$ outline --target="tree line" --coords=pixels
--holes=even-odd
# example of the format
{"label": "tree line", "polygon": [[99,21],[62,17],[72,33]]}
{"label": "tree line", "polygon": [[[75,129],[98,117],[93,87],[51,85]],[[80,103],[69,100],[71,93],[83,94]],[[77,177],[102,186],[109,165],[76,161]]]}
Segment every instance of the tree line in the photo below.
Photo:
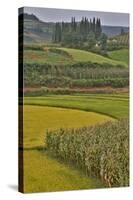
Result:
{"label": "tree line", "polygon": [[65,21],[55,23],[53,34],[53,42],[58,43],[60,43],[65,46],[83,49],[87,50],[88,49],[94,49],[96,44],[100,47],[101,50],[105,50],[106,48],[107,37],[103,32],[102,34],[102,29],[101,22],[100,18],[97,18],[89,19],[86,17],[82,17],[81,21],[76,21],[75,17],[71,17],[71,22],[63,22]]}
{"label": "tree line", "polygon": [[88,20],[88,18],[84,17],[83,16],[80,22],[76,22],[75,17],[72,17],[71,20],[71,22],[59,22],[55,23],[55,25],[53,37],[53,41],[56,42],[61,42],[63,40],[65,32],[66,33],[72,33],[70,34],[77,33],[86,36],[91,32],[95,35],[95,39],[96,38],[100,37],[102,31],[101,22],[100,18],[95,19],[97,18],[94,17],[92,21],[92,19]]}

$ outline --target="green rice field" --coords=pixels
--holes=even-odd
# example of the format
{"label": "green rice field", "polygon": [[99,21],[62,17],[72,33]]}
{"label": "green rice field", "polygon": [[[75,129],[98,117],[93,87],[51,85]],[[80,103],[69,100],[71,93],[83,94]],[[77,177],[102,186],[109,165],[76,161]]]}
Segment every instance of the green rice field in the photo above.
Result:
{"label": "green rice field", "polygon": [[74,190],[96,188],[100,188],[105,187],[101,181],[93,177],[88,178],[86,175],[79,170],[68,164],[63,163],[55,159],[50,156],[45,148],[45,135],[47,130],[53,130],[61,127],[66,128],[77,128],[79,127],[93,125],[105,122],[105,121],[116,120],[116,118],[127,117],[128,115],[128,94],[110,95],[98,95],[53,95],[42,97],[25,97],[24,100],[24,192],[58,191],[65,190]]}

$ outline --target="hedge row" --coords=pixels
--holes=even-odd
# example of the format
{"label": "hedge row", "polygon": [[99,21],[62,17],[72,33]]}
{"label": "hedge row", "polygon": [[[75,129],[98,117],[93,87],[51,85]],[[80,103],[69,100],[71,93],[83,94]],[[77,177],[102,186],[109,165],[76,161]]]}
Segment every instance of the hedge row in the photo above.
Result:
{"label": "hedge row", "polygon": [[32,76],[32,74],[28,77],[25,76],[24,79],[25,86],[33,86],[31,85],[38,86],[53,87],[55,88],[60,87],[77,88],[77,87],[81,88],[98,87],[103,87],[110,86],[115,88],[119,88],[126,87],[129,85],[129,79],[127,78],[112,78],[94,79],[72,79],[68,77],[61,77],[53,76],[55,77],[47,76],[41,76],[33,74]]}

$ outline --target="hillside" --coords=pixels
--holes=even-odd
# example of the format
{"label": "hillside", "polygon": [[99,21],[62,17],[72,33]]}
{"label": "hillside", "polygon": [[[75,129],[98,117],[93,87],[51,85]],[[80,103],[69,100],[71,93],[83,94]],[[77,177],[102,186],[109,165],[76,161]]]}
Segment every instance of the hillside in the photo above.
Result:
{"label": "hillside", "polygon": [[94,53],[83,50],[74,49],[70,48],[63,48],[57,47],[59,48],[45,47],[39,50],[32,49],[34,50],[29,49],[25,49],[24,52],[24,63],[37,64],[45,64],[43,63],[58,65],[56,64],[62,65],[69,64],[73,64],[79,62],[90,62],[100,64],[107,63],[111,65],[122,65],[126,67],[127,67],[127,63],[123,62],[123,60],[117,59],[117,56],[113,58],[113,57],[108,58]]}
{"label": "hillside", "polygon": [[102,26],[102,32],[106,34],[108,37],[112,37],[120,34],[121,33],[121,29],[125,30],[123,31],[125,32],[129,32],[129,27],[115,26]]}
{"label": "hillside", "polygon": [[[35,45],[34,50],[28,49],[24,49],[24,68],[25,78],[24,82],[26,87],[42,87],[55,88],[59,87],[64,88],[79,88],[102,87],[127,87],[129,83],[128,76],[129,76],[127,64],[124,62],[118,61],[101,56],[97,54],[86,51],[76,49],[64,48],[59,48],[43,47],[35,50]],[[47,88],[45,92],[45,89],[42,93],[50,91]]]}
{"label": "hillside", "polygon": [[116,60],[124,62],[128,65],[129,63],[129,50],[127,49],[122,49],[120,50],[112,51],[108,53],[109,57],[113,59],[114,60]]}
{"label": "hillside", "polygon": [[[24,20],[24,39],[25,43],[34,43],[51,42],[52,39],[53,29],[55,25],[55,23],[49,22],[44,22],[40,20],[34,15],[33,14],[31,15],[25,13],[23,16]],[[102,32],[106,34],[107,34],[108,37],[111,37],[117,35],[121,33],[121,29],[123,28],[124,32],[129,32],[129,28],[128,27],[110,26],[104,26],[103,24],[102,28]],[[22,15],[20,17],[22,20]]]}
{"label": "hillside", "polygon": [[127,66],[126,64],[120,61],[116,61],[115,59],[113,60],[102,56],[97,54],[82,50],[75,49],[65,48],[58,48],[60,49],[67,52],[68,53],[73,57],[74,61],[79,62],[89,62],[89,61],[93,63],[100,63],[100,64],[104,63],[108,63],[114,65],[120,65],[118,64],[122,65]]}
{"label": "hillside", "polygon": [[129,44],[129,31],[128,33],[120,34],[110,38],[110,40],[114,40],[118,45],[123,45],[128,46]]}
{"label": "hillside", "polygon": [[50,42],[52,38],[52,36],[54,23],[50,23],[44,22],[40,20],[34,15],[32,14],[33,15],[26,14],[22,14],[19,16],[20,22],[21,23],[24,18],[24,42],[27,43],[33,43]]}

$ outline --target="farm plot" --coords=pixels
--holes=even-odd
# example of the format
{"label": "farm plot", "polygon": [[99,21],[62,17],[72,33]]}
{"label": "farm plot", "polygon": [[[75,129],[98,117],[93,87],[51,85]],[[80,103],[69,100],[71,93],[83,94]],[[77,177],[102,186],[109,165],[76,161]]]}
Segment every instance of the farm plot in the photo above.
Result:
{"label": "farm plot", "polygon": [[51,130],[62,127],[67,128],[77,127],[81,127],[86,125],[90,125],[107,121],[114,120],[107,116],[91,112],[86,112],[77,110],[47,107],[25,105],[24,108],[24,191],[27,192],[53,191],[64,190],[82,189],[103,187],[102,183],[97,180],[92,178],[88,178],[83,174],[77,170],[67,165],[65,165],[49,157],[44,150],[44,146],[45,136],[46,130]]}
{"label": "farm plot", "polygon": [[81,110],[90,111],[91,111],[108,115],[109,116],[111,116],[115,118],[127,117],[128,115],[128,110],[129,100],[127,95],[126,94],[120,95],[97,95],[99,94],[95,95],[51,95],[43,97],[25,97],[24,103],[30,105],[52,106],[55,107],[69,108]]}
{"label": "farm plot", "polygon": [[127,119],[122,119],[114,122],[109,121],[103,124],[89,127],[85,127],[78,129],[59,129],[55,131],[48,131],[46,139],[47,148],[52,155],[61,159],[66,162],[72,162],[74,166],[79,167],[89,176],[92,175],[99,178],[106,183],[107,186],[110,187],[129,186],[129,127],[129,123]]}
{"label": "farm plot", "polygon": [[[64,163],[49,156],[45,147],[46,132],[47,130],[51,131],[60,128],[78,128],[91,125],[100,124],[106,121],[112,121],[116,120],[109,116],[110,115],[116,118],[127,117],[128,115],[128,94],[110,95],[100,95],[77,95],[73,96],[67,95],[54,95],[43,97],[25,97],[24,100],[24,167],[24,192],[33,192],[49,191],[70,190],[85,189],[106,187],[97,179],[88,177],[80,170],[75,168],[71,165]],[[107,113],[105,115],[97,113]],[[92,112],[85,112],[90,111]]]}

